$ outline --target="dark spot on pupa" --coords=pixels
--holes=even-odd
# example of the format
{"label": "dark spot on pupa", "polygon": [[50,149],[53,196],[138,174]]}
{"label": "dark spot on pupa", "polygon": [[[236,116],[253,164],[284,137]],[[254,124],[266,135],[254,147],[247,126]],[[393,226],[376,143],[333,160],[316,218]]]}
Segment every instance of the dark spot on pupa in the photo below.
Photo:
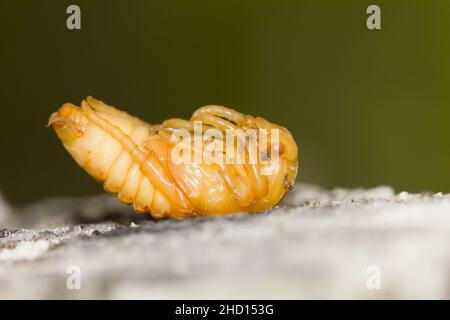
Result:
{"label": "dark spot on pupa", "polygon": [[289,178],[287,174],[284,177],[283,182],[285,190],[289,190],[288,191],[292,189],[293,188],[293,184]]}

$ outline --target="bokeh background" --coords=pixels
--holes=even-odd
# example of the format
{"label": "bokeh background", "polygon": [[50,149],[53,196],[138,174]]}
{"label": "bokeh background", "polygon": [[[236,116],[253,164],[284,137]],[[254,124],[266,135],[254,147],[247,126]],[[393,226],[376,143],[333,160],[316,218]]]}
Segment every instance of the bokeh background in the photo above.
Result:
{"label": "bokeh background", "polygon": [[[46,128],[48,116],[65,101],[80,103],[83,96],[92,95],[153,123],[172,117],[189,117],[193,110],[205,104],[220,104],[233,107],[243,112],[263,116],[290,129],[300,146],[300,165],[299,180],[328,187],[369,187],[379,185],[391,185],[398,191],[450,191],[450,86],[450,2],[446,0],[349,1],[317,0],[311,1],[257,0],[155,0],[109,1],[0,0],[0,153],[0,189],[11,202],[21,204],[56,195],[81,195],[101,192],[102,188],[77,166],[63,148],[51,129]],[[66,7],[71,4],[80,5],[82,14],[82,30],[70,31],[66,28]],[[366,29],[366,7],[371,4],[380,5],[382,12],[382,31]]]}

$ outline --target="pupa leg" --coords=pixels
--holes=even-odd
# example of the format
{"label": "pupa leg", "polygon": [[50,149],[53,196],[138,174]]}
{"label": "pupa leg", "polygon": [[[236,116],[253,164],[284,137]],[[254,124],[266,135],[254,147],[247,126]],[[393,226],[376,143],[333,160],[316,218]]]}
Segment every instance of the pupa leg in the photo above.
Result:
{"label": "pupa leg", "polygon": [[244,121],[245,117],[242,113],[236,111],[222,106],[212,105],[208,105],[200,108],[195,111],[192,116],[191,121],[193,117],[194,118],[197,118],[203,115],[211,115],[226,119],[236,124],[237,125],[239,125]]}
{"label": "pupa leg", "polygon": [[[248,128],[257,129],[258,125],[253,117],[247,117],[238,112],[224,107],[216,106],[205,106],[196,111],[190,120],[196,121],[200,121],[204,124],[212,126],[223,131],[230,130],[233,132],[237,129],[240,129],[235,125],[239,125],[242,129],[244,126]],[[254,189],[255,194],[258,199],[263,198],[268,192],[268,180],[266,176],[261,175],[261,168],[257,149],[256,153],[247,146],[245,141],[240,141],[245,147],[244,157],[246,158],[246,162],[245,166],[249,180]],[[248,193],[241,189],[244,185],[249,185],[236,180],[236,176],[227,169],[221,171],[225,175],[226,181],[230,181],[234,180],[234,183],[240,187],[238,188],[232,186],[232,189],[238,199],[246,199]],[[252,141],[257,144],[250,147],[258,149],[257,141]],[[240,138],[245,138],[245,136]]]}
{"label": "pupa leg", "polygon": [[238,127],[231,122],[223,119],[214,115],[210,115],[205,113],[203,114],[196,115],[191,118],[192,121],[201,121],[203,126],[204,125],[208,125],[225,132],[227,130],[236,130],[237,128]]}

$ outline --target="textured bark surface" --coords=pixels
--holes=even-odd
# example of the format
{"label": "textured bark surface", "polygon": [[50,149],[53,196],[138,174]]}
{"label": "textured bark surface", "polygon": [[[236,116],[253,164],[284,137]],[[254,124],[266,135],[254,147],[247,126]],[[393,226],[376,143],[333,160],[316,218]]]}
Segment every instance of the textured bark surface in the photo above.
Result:
{"label": "textured bark surface", "polygon": [[[337,189],[330,191],[307,185],[297,185],[279,207],[265,214],[245,214],[222,218],[204,218],[192,220],[154,220],[148,216],[135,214],[129,207],[118,204],[113,197],[105,196],[76,199],[50,199],[21,208],[12,209],[4,201],[0,201],[0,298],[154,298],[158,299],[235,298],[450,298],[450,195],[395,193],[390,187],[383,187],[367,190],[351,190]],[[81,273],[81,290],[69,290],[66,285],[68,277],[67,268],[72,265],[79,266]],[[368,282],[370,288],[380,284],[380,289],[369,289]]]}

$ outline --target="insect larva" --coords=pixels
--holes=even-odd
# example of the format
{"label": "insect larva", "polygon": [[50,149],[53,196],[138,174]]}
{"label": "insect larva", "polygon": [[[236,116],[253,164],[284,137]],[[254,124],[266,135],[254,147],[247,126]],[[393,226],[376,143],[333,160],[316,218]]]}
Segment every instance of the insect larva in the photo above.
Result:
{"label": "insect larva", "polygon": [[[200,215],[221,215],[239,212],[262,212],[275,206],[292,187],[296,178],[298,162],[298,152],[296,143],[286,129],[259,117],[255,118],[221,106],[205,106],[194,112],[190,120],[176,119],[169,119],[158,125],[151,125],[141,120],[91,97],[82,100],[81,107],[67,103],[49,117],[49,124],[53,127],[64,146],[78,164],[97,180],[103,183],[106,191],[116,193],[120,201],[132,205],[137,212],[149,212],[155,217],[184,218]],[[241,162],[216,162],[206,161],[178,162],[174,160],[174,152],[181,142],[173,135],[180,130],[187,132],[190,139],[185,144],[184,155],[192,159],[209,159],[213,156],[219,159],[228,159],[228,154],[222,149],[214,149],[215,146],[225,142],[221,136],[209,134],[211,128],[221,133],[237,133],[246,130],[268,131],[269,135],[256,137],[256,145],[261,153],[255,153],[250,150],[250,144],[244,146]],[[195,130],[199,122],[202,126],[200,145],[197,144],[199,138]],[[263,171],[274,167],[276,154],[276,171],[263,174]],[[263,143],[267,141],[277,136],[278,141],[270,141],[265,148]],[[239,140],[232,140],[230,146],[238,146]],[[213,151],[206,157],[208,148]],[[275,128],[278,134],[272,133]],[[233,160],[238,154],[239,149],[234,156]]]}

